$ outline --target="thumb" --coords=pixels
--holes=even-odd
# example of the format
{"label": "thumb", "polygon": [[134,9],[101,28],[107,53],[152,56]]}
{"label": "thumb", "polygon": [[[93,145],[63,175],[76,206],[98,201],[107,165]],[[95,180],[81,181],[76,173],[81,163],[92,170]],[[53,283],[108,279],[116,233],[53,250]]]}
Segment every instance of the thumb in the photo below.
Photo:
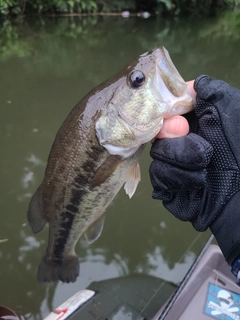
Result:
{"label": "thumb", "polygon": [[156,138],[160,138],[158,139],[165,138],[174,138],[184,136],[188,134],[189,130],[189,125],[187,121],[184,117],[180,116],[175,116],[164,120],[163,125],[160,131],[157,135]]}
{"label": "thumb", "polygon": [[[188,134],[189,130],[189,125],[187,121],[184,117],[179,116],[175,116],[168,119],[165,119],[162,128],[156,137],[157,138],[161,139],[162,138],[174,138],[184,136]],[[192,80],[187,82],[187,84],[189,88],[192,92],[195,97],[196,93],[193,87],[194,85],[194,80]]]}

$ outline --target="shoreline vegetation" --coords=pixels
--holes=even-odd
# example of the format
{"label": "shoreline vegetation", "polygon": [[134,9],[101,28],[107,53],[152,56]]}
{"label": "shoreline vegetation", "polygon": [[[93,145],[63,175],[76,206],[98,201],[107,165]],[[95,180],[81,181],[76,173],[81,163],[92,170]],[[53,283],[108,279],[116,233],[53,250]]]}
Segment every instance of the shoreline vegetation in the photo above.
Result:
{"label": "shoreline vegetation", "polygon": [[161,15],[178,16],[182,15],[205,16],[215,15],[221,11],[228,10],[232,10],[240,7],[240,0],[0,0],[0,18],[7,17],[13,17],[39,15],[56,16],[70,16],[103,15],[122,16],[124,17],[140,15],[140,16],[144,13],[151,15]]}

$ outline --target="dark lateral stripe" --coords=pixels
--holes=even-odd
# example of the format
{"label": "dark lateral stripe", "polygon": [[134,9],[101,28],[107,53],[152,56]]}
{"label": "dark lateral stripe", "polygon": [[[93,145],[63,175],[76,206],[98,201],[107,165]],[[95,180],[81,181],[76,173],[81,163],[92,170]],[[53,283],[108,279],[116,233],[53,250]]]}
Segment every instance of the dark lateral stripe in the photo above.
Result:
{"label": "dark lateral stripe", "polygon": [[[80,204],[87,192],[85,189],[85,186],[88,185],[90,179],[94,173],[94,168],[95,164],[99,157],[104,147],[98,146],[91,146],[91,148],[85,152],[88,156],[88,160],[82,164],[81,168],[75,168],[76,175],[74,179],[73,186],[71,192],[71,197],[69,203],[66,207],[66,211],[64,211],[60,214],[61,218],[61,222],[59,228],[60,228],[57,240],[56,239],[53,251],[54,251],[54,256],[58,258],[61,261],[63,257],[63,253],[70,233],[73,225],[76,214],[78,214]],[[82,218],[86,218],[83,214]]]}
{"label": "dark lateral stripe", "polygon": [[74,215],[70,212],[66,211],[61,214],[62,218],[62,221],[60,225],[60,228],[58,237],[55,242],[54,251],[54,255],[56,258],[57,256],[59,260],[62,260],[62,257],[65,245],[69,235],[72,225],[74,219]]}
{"label": "dark lateral stripe", "polygon": [[109,155],[99,168],[97,170],[93,178],[90,183],[90,189],[92,189],[98,186],[99,186],[107,180],[113,173],[121,162],[122,161],[120,156],[116,155]]}
{"label": "dark lateral stripe", "polygon": [[72,204],[70,204],[66,206],[66,209],[73,213],[79,212],[78,211],[78,207]]}
{"label": "dark lateral stripe", "polygon": [[66,207],[66,211],[64,211],[60,214],[61,218],[61,223],[59,227],[59,231],[58,238],[56,239],[53,251],[54,251],[54,256],[59,258],[57,259],[62,260],[63,256],[64,249],[71,231],[74,220],[76,215],[78,211],[78,207],[84,196],[87,192],[85,190],[77,189],[73,188],[75,189],[72,189],[72,196],[70,200],[70,205],[69,203]]}
{"label": "dark lateral stripe", "polygon": [[92,161],[88,160],[83,164],[82,169],[83,167],[83,169],[87,174],[92,173],[93,173],[94,165]]}
{"label": "dark lateral stripe", "polygon": [[80,187],[81,187],[87,184],[88,183],[88,179],[89,179],[88,175],[85,175],[81,173],[79,173],[74,179],[75,183]]}
{"label": "dark lateral stripe", "polygon": [[90,161],[92,160],[94,164],[97,160],[98,160],[104,150],[104,147],[103,147],[99,145],[98,146],[96,145],[92,145],[90,149],[86,151],[87,156],[88,155]]}
{"label": "dark lateral stripe", "polygon": [[72,196],[70,200],[71,204],[78,207],[79,206],[81,201],[83,197],[86,193],[86,191],[85,190],[73,189],[72,190]]}

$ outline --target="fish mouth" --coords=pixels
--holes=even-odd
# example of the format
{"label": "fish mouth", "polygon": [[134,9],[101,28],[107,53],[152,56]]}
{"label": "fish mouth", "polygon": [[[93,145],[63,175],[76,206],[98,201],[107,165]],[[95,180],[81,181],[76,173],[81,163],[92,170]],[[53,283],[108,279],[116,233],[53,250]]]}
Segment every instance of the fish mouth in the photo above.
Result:
{"label": "fish mouth", "polygon": [[[193,94],[173,63],[170,56],[168,52],[163,46],[159,48],[155,49],[154,53],[156,61],[156,71],[153,83],[155,87],[155,92],[157,92],[160,100],[166,103],[166,108],[168,110],[164,118],[173,115],[186,113],[192,110],[195,104],[195,98]],[[172,110],[168,116],[170,108]]]}
{"label": "fish mouth", "polygon": [[158,71],[160,74],[167,89],[171,92],[174,97],[179,97],[183,96],[187,88],[187,84],[186,83],[179,73],[172,61],[170,56],[167,50],[163,47],[162,48],[158,48],[154,53],[156,58],[157,63]]}

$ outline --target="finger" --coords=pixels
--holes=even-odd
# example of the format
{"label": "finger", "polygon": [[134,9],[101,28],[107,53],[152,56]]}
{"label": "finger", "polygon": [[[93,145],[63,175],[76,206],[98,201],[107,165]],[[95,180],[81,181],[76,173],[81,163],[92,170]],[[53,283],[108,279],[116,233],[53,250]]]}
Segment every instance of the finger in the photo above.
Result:
{"label": "finger", "polygon": [[[179,116],[175,116],[168,119],[165,119],[162,128],[156,137],[157,138],[161,139],[162,138],[174,138],[184,136],[188,134],[189,130],[189,126],[187,120],[183,117]],[[195,97],[196,97],[196,92],[194,89],[194,79],[190,81],[186,82],[189,88]]]}
{"label": "finger", "polygon": [[164,120],[163,125],[163,126],[160,131],[157,135],[156,138],[172,138],[184,136],[188,134],[189,130],[189,125],[187,121],[184,117],[180,116],[175,116]]}
{"label": "finger", "polygon": [[188,81],[186,82],[194,97],[196,98],[196,92],[194,88],[194,80],[190,80],[192,81]]}
{"label": "finger", "polygon": [[213,154],[213,147],[205,139],[198,135],[191,133],[186,136],[173,139],[156,139],[152,145],[150,152],[152,159],[162,163],[167,163],[177,168],[182,168],[186,170],[191,170],[195,171],[200,170],[207,167],[210,161]]}
{"label": "finger", "polygon": [[[164,192],[165,196],[169,197],[173,193],[177,192],[181,190],[189,190],[198,189],[199,187],[203,187],[206,182],[206,169],[196,170],[185,170],[181,168],[178,168],[169,164],[165,162],[154,160],[151,164],[149,170],[150,178],[155,194],[161,195],[160,193]],[[167,200],[166,198],[162,197],[161,200]]]}

